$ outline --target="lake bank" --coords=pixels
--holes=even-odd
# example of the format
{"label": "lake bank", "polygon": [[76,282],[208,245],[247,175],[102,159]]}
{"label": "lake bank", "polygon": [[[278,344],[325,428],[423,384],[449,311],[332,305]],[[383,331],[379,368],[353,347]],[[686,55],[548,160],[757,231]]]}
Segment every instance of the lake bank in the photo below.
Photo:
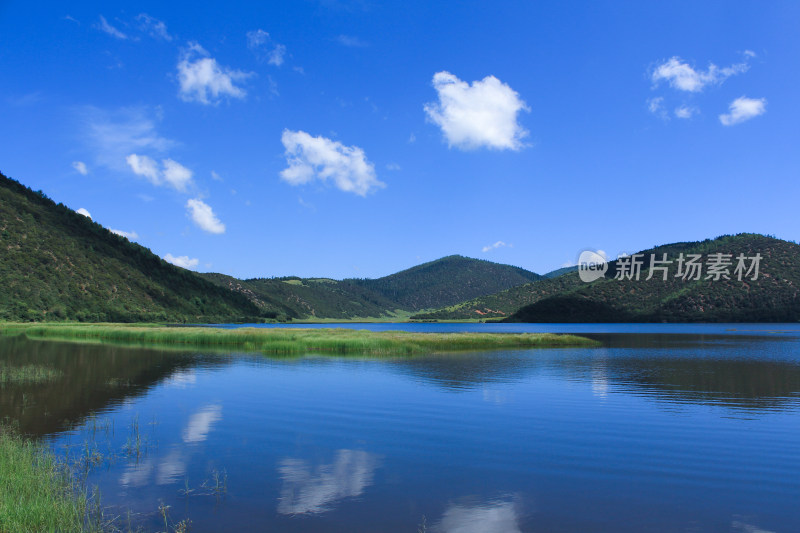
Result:
{"label": "lake bank", "polygon": [[0,325],[0,335],[22,335],[34,339],[52,339],[78,341],[93,341],[189,348],[234,349],[278,355],[289,355],[311,353],[342,355],[411,355],[434,352],[520,348],[577,347],[599,346],[597,341],[575,335],[546,333],[471,333],[465,332],[443,333],[390,331],[379,332],[338,328],[334,329],[271,329],[241,328],[233,330],[208,327],[168,327],[153,325],[105,324],[28,324],[11,323]]}
{"label": "lake bank", "polygon": [[87,505],[86,496],[78,491],[72,477],[63,464],[59,463],[52,452],[42,445],[22,438],[7,428],[0,427],[0,512],[0,531],[84,531],[84,521]]}

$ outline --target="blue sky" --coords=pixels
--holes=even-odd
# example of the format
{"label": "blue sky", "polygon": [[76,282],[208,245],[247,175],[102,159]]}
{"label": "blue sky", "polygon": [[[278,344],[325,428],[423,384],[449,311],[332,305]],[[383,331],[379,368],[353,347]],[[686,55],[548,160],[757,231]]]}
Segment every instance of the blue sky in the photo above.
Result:
{"label": "blue sky", "polygon": [[584,248],[602,249],[613,255],[664,243],[753,230],[796,241],[800,235],[797,201],[800,196],[800,111],[797,88],[800,81],[800,2],[393,2],[307,1],[221,4],[0,2],[0,69],[4,73],[0,89],[0,171],[77,210],[82,208],[105,227],[126,232],[159,255],[201,271],[217,271],[241,277],[286,275],[374,278],[449,254],[461,254],[545,272],[575,261]]}

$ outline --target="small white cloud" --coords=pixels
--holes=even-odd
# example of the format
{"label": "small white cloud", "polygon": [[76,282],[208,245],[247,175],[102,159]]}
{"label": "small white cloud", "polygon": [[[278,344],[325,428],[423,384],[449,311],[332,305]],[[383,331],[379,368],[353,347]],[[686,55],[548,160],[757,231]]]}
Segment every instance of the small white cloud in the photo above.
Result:
{"label": "small white cloud", "polygon": [[284,63],[284,59],[286,52],[286,48],[283,44],[274,43],[268,32],[259,29],[247,32],[247,39],[248,47],[256,56],[261,61],[266,60],[270,65],[280,66]]}
{"label": "small white cloud", "polygon": [[369,46],[369,44],[355,36],[343,35],[339,35],[336,40],[342,45],[348,47],[365,47]]}
{"label": "small white cloud", "polygon": [[483,80],[466,83],[447,71],[435,73],[432,83],[437,92],[440,100],[436,103],[429,103],[424,106],[428,119],[440,127],[450,147],[468,150],[483,147],[502,150],[507,149],[518,150],[524,146],[521,141],[528,133],[518,122],[518,113],[529,109],[516,91],[493,76],[487,76]]}
{"label": "small white cloud", "polygon": [[496,242],[490,245],[485,246],[482,248],[482,252],[486,253],[486,252],[503,247],[513,247],[513,245],[505,243],[506,242],[500,241],[496,241]]}
{"label": "small white cloud", "polygon": [[211,178],[215,181],[223,181],[222,177],[215,171],[213,169],[210,174],[211,174]]}
{"label": "small white cloud", "polygon": [[194,223],[204,231],[215,234],[221,234],[225,232],[225,226],[217,217],[210,206],[199,199],[191,199],[187,201],[186,207]]}
{"label": "small white cloud", "polygon": [[386,169],[390,171],[400,171],[401,169],[400,165],[396,163],[390,163],[386,165]]}
{"label": "small white cloud", "polygon": [[662,81],[668,82],[671,87],[678,90],[690,92],[701,92],[707,85],[721,84],[731,76],[745,72],[750,68],[746,62],[732,65],[728,67],[720,68],[711,63],[706,71],[696,70],[678,56],[674,56],[656,67],[650,77],[656,86]]}
{"label": "small white cloud", "polygon": [[186,192],[188,186],[192,184],[192,171],[179,163],[171,159],[166,159],[162,160],[162,169],[159,169],[156,161],[147,156],[135,154],[131,154],[126,157],[126,161],[131,170],[136,174],[147,178],[153,185],[160,186],[166,184],[181,192]]}
{"label": "small white cloud", "polygon": [[182,165],[171,159],[166,159],[162,161],[163,166],[163,170],[162,174],[165,181],[178,191],[185,192],[187,187],[191,183],[192,177],[192,171]]}
{"label": "small white cloud", "polygon": [[104,16],[100,15],[99,19],[100,19],[99,23],[95,27],[100,30],[118,39],[124,40],[128,38],[128,36],[113,26],[108,23]]}
{"label": "small white cloud", "polygon": [[73,162],[72,163],[72,167],[79,173],[84,176],[88,174],[88,169],[85,163],[81,161],[75,161]]}
{"label": "small white cloud", "polygon": [[160,185],[161,181],[157,164],[152,158],[146,156],[134,154],[131,154],[126,157],[126,162],[135,174],[146,178],[155,185]]}
{"label": "small white cloud", "polygon": [[191,269],[195,267],[199,264],[199,259],[195,258],[190,258],[187,256],[173,256],[172,254],[168,253],[162,258],[166,261],[176,266],[187,269]]}
{"label": "small white cloud", "polygon": [[151,37],[168,41],[172,41],[173,37],[168,33],[166,25],[163,21],[157,19],[145,13],[141,13],[135,18],[139,23],[139,29],[144,32],[149,34]]}
{"label": "small white cloud", "polygon": [[675,116],[682,119],[688,119],[695,115],[697,111],[695,108],[690,107],[686,105],[678,106],[674,111]]}
{"label": "small white cloud", "polygon": [[647,100],[648,111],[652,114],[655,115],[664,120],[669,120],[669,116],[665,108],[663,103],[665,98],[661,97],[654,97]]}
{"label": "small white cloud", "polygon": [[76,212],[77,213],[86,217],[90,219],[92,219],[92,217],[88,210],[85,210],[87,209],[80,207],[82,208],[77,209]]}
{"label": "small white cloud", "polygon": [[135,232],[128,232],[121,230],[113,229],[108,230],[117,235],[127,238],[127,239],[132,241],[138,238],[139,237],[137,233]]}
{"label": "small white cloud", "polygon": [[253,74],[220,66],[197,42],[192,42],[182,53],[177,66],[179,83],[179,95],[182,100],[189,102],[196,102],[204,104],[217,104],[224,96],[242,99],[246,96],[246,91],[235,84],[246,79]]}
{"label": "small white cloud", "polygon": [[286,53],[286,47],[281,44],[277,44],[274,49],[270,51],[268,59],[268,63],[272,65],[278,66],[282,65],[284,61],[284,57]]}
{"label": "small white cloud", "polygon": [[408,139],[408,143],[411,144],[415,143],[416,141],[416,137],[414,133],[411,133]]}
{"label": "small white cloud", "polygon": [[763,114],[766,112],[766,106],[767,102],[765,98],[754,99],[743,96],[733,101],[729,107],[729,113],[719,115],[719,119],[722,124],[726,126],[734,125],[746,121]]}
{"label": "small white cloud", "polygon": [[377,179],[373,164],[367,160],[362,148],[355,146],[346,146],[341,143],[321,136],[313,137],[304,131],[291,131],[287,129],[282,134],[282,142],[284,146],[288,167],[281,172],[281,179],[292,185],[302,185],[315,180],[326,181],[331,179],[336,187],[343,191],[350,192],[363,196],[376,189],[385,187],[385,184]]}

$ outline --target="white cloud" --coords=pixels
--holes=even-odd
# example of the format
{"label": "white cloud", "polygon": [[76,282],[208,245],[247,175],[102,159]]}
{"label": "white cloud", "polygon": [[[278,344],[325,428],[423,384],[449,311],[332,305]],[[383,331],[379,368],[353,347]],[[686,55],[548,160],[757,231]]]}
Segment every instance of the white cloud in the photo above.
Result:
{"label": "white cloud", "polygon": [[655,85],[662,81],[667,81],[670,86],[678,90],[690,92],[701,92],[707,85],[721,84],[731,76],[746,72],[750,66],[745,62],[732,65],[728,67],[720,68],[711,63],[706,71],[697,70],[677,56],[675,56],[656,67],[653,72],[651,78]]}
{"label": "white cloud", "polygon": [[719,115],[719,119],[722,124],[726,126],[734,125],[746,121],[763,114],[766,112],[766,106],[767,102],[765,98],[754,99],[743,96],[733,101],[729,107],[729,113]]}
{"label": "white cloud", "polygon": [[286,52],[286,48],[283,44],[274,43],[268,32],[258,29],[247,33],[247,39],[248,47],[256,56],[260,60],[266,60],[270,65],[280,66],[284,63],[284,59]]}
{"label": "white cloud", "polygon": [[647,100],[648,110],[651,113],[658,116],[663,119],[668,120],[669,118],[667,113],[663,105],[664,99],[663,97],[655,97]]}
{"label": "white cloud", "polygon": [[198,102],[204,104],[216,104],[225,96],[242,99],[246,96],[246,91],[234,83],[249,78],[253,74],[220,66],[216,60],[210,57],[207,51],[194,41],[181,53],[181,58],[177,66],[180,86],[179,93],[180,98],[188,102]]}
{"label": "white cloud", "polygon": [[429,119],[440,127],[450,147],[468,150],[482,147],[517,150],[523,147],[521,140],[529,133],[517,122],[518,112],[529,109],[516,91],[493,76],[487,76],[483,80],[466,83],[447,71],[435,73],[432,83],[438,94],[439,103],[428,103],[423,107]]}
{"label": "white cloud", "polygon": [[385,184],[377,179],[373,164],[367,160],[362,148],[355,146],[347,146],[322,136],[314,137],[303,131],[291,131],[287,129],[282,133],[282,142],[285,148],[288,167],[281,172],[281,178],[292,185],[306,184],[314,180],[326,181],[330,178],[336,187],[343,191],[350,192],[363,196],[376,189],[384,187]]}
{"label": "white cloud", "polygon": [[126,161],[131,170],[136,174],[147,178],[153,185],[160,186],[166,184],[181,192],[186,192],[188,186],[192,184],[192,171],[179,163],[171,159],[166,159],[162,160],[162,168],[159,170],[157,162],[148,156],[140,155],[134,153],[127,156]]}
{"label": "white cloud", "polygon": [[113,229],[108,230],[117,235],[127,238],[127,239],[132,241],[138,238],[139,237],[137,233],[135,232],[128,232],[121,230]]}
{"label": "white cloud", "polygon": [[160,185],[161,183],[160,173],[158,169],[157,164],[152,158],[135,154],[131,154],[126,157],[126,162],[135,174],[146,178],[155,185]]}
{"label": "white cloud", "polygon": [[366,47],[370,44],[362,40],[355,36],[343,35],[339,35],[336,40],[342,45],[348,47]]}
{"label": "white cloud", "polygon": [[513,247],[513,245],[505,243],[504,241],[496,241],[496,242],[490,245],[485,246],[482,248],[482,252],[486,253],[486,252],[503,247]]}
{"label": "white cloud", "polygon": [[210,206],[199,199],[188,199],[186,207],[194,223],[204,231],[215,234],[221,234],[225,232],[225,226],[217,217]]}
{"label": "white cloud", "polygon": [[401,170],[401,166],[399,164],[395,163],[389,163],[386,165],[386,169],[390,171],[399,171]]}
{"label": "white cloud", "polygon": [[127,156],[132,153],[143,152],[163,153],[178,144],[163,137],[158,133],[156,126],[160,116],[160,110],[141,107],[123,108],[111,111],[103,110],[93,107],[80,108],[78,114],[82,122],[84,139],[90,150],[94,153],[97,164],[116,170],[124,170]]}
{"label": "white cloud", "polygon": [[108,34],[118,39],[122,39],[123,40],[128,38],[128,36],[113,26],[108,23],[104,16],[100,15],[100,21],[95,27]]}
{"label": "white cloud", "polygon": [[90,218],[88,219],[92,219],[92,217],[90,213],[86,209],[81,207],[82,208],[77,209],[76,212],[77,213],[84,216]]}
{"label": "white cloud", "polygon": [[273,65],[278,66],[282,65],[284,61],[284,57],[286,53],[286,47],[278,43],[273,50],[269,54],[268,63]]}
{"label": "white cloud", "polygon": [[163,171],[162,173],[164,180],[174,188],[179,191],[185,192],[188,185],[191,184],[192,176],[192,171],[182,165],[171,159],[166,159],[162,161],[163,167]]}
{"label": "white cloud", "polygon": [[682,119],[688,119],[695,115],[697,111],[695,108],[690,107],[686,105],[682,105],[678,107],[674,110],[675,116]]}
{"label": "white cloud", "polygon": [[76,161],[72,162],[72,167],[79,173],[84,176],[88,174],[88,170],[86,165],[84,162],[80,161]]}
{"label": "white cloud", "polygon": [[209,173],[211,174],[211,178],[215,181],[223,181],[223,178],[215,171],[213,170]]}
{"label": "white cloud", "polygon": [[166,261],[176,266],[181,267],[187,269],[191,269],[195,267],[199,264],[199,259],[195,258],[190,258],[187,256],[173,256],[172,254],[168,253],[162,258]]}
{"label": "white cloud", "polygon": [[168,41],[172,41],[173,37],[168,32],[165,23],[145,13],[141,13],[135,18],[139,23],[139,27],[141,31],[148,33],[151,37]]}

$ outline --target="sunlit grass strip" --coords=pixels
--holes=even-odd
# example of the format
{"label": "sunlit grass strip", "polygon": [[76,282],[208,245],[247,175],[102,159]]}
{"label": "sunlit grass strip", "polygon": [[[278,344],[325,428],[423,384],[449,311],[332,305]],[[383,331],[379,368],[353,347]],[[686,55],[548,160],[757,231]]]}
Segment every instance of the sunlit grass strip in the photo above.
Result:
{"label": "sunlit grass strip", "polygon": [[84,530],[84,519],[86,508],[86,498],[75,490],[71,477],[64,467],[57,462],[51,452],[40,445],[26,440],[0,427],[0,532],[71,532]]}
{"label": "sunlit grass strip", "polygon": [[199,348],[226,348],[260,352],[268,354],[292,354],[315,353],[343,355],[350,354],[379,355],[410,355],[434,352],[512,348],[585,346],[598,346],[597,341],[578,336],[543,333],[525,333],[521,334],[460,332],[456,333],[383,332],[343,329],[248,328],[228,329],[201,327],[172,327],[113,325],[36,325],[8,324],[0,326],[0,332],[7,334],[23,333],[30,338],[66,339]]}
{"label": "sunlit grass strip", "polygon": [[62,373],[56,369],[40,365],[9,366],[0,361],[0,386],[7,384],[23,384],[44,383],[52,381],[60,377]]}

